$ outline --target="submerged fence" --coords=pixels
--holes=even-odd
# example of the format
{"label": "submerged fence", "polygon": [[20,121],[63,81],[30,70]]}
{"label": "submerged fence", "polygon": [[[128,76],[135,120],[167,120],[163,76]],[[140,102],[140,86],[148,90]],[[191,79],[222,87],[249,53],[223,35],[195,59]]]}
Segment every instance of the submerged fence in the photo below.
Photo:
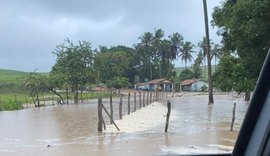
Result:
{"label": "submerged fence", "polygon": [[[103,105],[108,105],[108,101],[104,100],[100,97],[98,100],[98,131],[101,132],[106,128],[105,124],[114,124],[115,128],[119,131],[119,127],[115,124],[114,119],[117,119],[122,120],[123,116],[126,115],[131,115],[131,113],[136,112],[136,111],[142,109],[140,108],[146,107],[152,103],[159,100],[164,99],[168,96],[168,92],[161,92],[155,91],[157,92],[145,91],[140,91],[138,92],[128,93],[127,96],[120,95],[118,98],[119,98],[119,104],[117,100],[117,102],[113,103],[112,96],[109,98],[109,108],[107,108]],[[105,122],[102,110],[104,110],[109,120],[109,122]],[[104,101],[106,101],[107,104],[104,104]]]}

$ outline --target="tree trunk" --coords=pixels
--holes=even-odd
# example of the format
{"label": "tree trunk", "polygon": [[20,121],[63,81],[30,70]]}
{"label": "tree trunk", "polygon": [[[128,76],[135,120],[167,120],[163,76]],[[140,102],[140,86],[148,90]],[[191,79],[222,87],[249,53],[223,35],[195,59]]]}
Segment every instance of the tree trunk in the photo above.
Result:
{"label": "tree trunk", "polygon": [[206,41],[206,51],[207,55],[208,71],[208,86],[209,100],[208,105],[213,104],[214,102],[212,88],[212,79],[211,74],[212,76],[211,65],[210,50],[209,35],[208,18],[207,11],[207,7],[206,0],[203,0],[204,12],[205,25]]}
{"label": "tree trunk", "polygon": [[36,108],[37,106],[36,101],[34,96],[31,95],[32,100],[35,106]]}
{"label": "tree trunk", "polygon": [[80,91],[81,101],[83,104],[83,90],[81,89]]}
{"label": "tree trunk", "polygon": [[77,104],[78,104],[78,100],[79,102],[78,97],[78,93],[79,95],[78,89],[74,89],[74,103]]}
{"label": "tree trunk", "polygon": [[250,92],[245,92],[245,101],[249,101],[250,100],[250,96],[251,96]]}
{"label": "tree trunk", "polygon": [[60,94],[53,89],[50,89],[51,92],[60,98],[60,104],[65,104],[65,103],[62,96],[60,95],[62,94]]}
{"label": "tree trunk", "polygon": [[37,101],[37,107],[40,107],[40,104],[39,93],[36,93]]}
{"label": "tree trunk", "polygon": [[[69,92],[67,87],[66,89],[66,96],[67,104],[69,104]],[[62,99],[61,98],[61,100],[62,100]]]}

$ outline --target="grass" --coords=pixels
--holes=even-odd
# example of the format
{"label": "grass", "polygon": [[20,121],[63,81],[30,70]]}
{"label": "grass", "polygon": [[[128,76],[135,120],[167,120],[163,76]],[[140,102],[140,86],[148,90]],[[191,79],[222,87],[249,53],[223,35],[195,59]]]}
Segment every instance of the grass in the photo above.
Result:
{"label": "grass", "polygon": [[[1,69],[0,70],[0,83],[18,83],[21,78],[23,78],[24,75],[28,73],[28,72],[19,71],[15,70]],[[47,72],[41,72],[43,73],[39,73],[45,76],[46,76],[50,74]]]}
{"label": "grass", "polygon": [[[24,109],[24,104],[33,104],[32,98],[28,95],[30,94],[22,93],[1,93],[0,96],[0,111],[6,111],[15,110]],[[111,96],[111,93],[109,92],[82,92],[84,93],[79,93],[78,100],[79,98],[79,102],[81,102],[85,100],[94,99],[100,97],[107,97]],[[44,106],[44,102],[47,101],[51,101],[53,104],[52,99],[54,102],[54,104],[56,104],[58,100],[58,98],[57,96],[52,94],[53,93],[44,93],[43,96],[41,94],[39,98],[40,100],[40,106]],[[62,92],[60,93],[66,103],[67,98],[66,97],[66,93],[64,92]],[[69,101],[72,100],[73,100],[73,93],[71,92],[69,92]]]}
{"label": "grass", "polygon": [[27,103],[26,102],[26,101],[30,101],[31,99],[27,94],[21,93],[17,94],[13,93],[3,93],[5,94],[0,94],[0,110],[3,111],[12,110],[16,110],[23,109],[23,104]]}
{"label": "grass", "polygon": [[17,83],[19,80],[21,78],[27,73],[25,72],[12,70],[0,69],[0,83]]}

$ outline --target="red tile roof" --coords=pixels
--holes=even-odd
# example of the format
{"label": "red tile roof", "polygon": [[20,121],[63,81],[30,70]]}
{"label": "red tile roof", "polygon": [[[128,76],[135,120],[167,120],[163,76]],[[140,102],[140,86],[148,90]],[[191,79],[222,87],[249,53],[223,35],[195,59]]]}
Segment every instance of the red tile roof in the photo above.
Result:
{"label": "red tile roof", "polygon": [[163,79],[155,79],[149,82],[147,83],[149,84],[151,84],[164,83],[162,84],[167,83],[171,83],[171,81],[166,78],[161,78]]}
{"label": "red tile roof", "polygon": [[159,84],[173,83],[171,81],[166,78],[161,78],[163,79],[155,79],[145,83],[140,83],[142,82],[137,83],[138,86],[141,86],[151,84],[156,84],[161,83]]}
{"label": "red tile roof", "polygon": [[198,81],[198,79],[188,79],[183,81],[182,80],[181,85],[189,85],[193,83]]}

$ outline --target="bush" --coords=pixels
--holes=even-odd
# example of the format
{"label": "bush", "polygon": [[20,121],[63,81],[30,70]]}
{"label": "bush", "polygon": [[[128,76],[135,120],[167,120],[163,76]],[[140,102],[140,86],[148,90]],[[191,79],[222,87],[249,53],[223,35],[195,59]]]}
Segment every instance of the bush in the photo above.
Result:
{"label": "bush", "polygon": [[16,110],[23,109],[23,104],[26,103],[25,100],[25,94],[17,94],[16,97],[16,101],[15,99],[15,95],[13,94],[2,94],[1,96],[0,107],[0,111]]}
{"label": "bush", "polygon": [[205,85],[204,84],[201,88],[201,91],[204,92],[208,90],[208,87]]}

